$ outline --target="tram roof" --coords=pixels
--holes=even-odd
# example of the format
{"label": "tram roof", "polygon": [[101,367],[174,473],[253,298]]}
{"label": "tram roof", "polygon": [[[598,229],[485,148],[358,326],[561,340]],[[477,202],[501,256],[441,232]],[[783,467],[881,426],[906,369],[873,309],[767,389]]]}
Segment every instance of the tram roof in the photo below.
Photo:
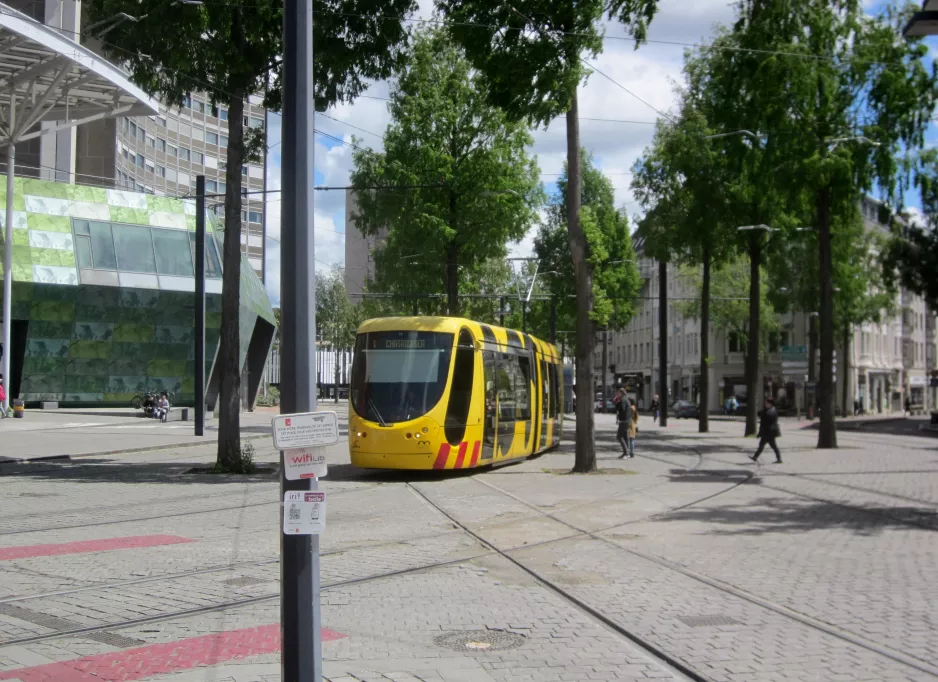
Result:
{"label": "tram roof", "polygon": [[523,338],[528,337],[535,341],[535,345],[540,344],[540,350],[558,361],[562,361],[559,350],[556,346],[531,335],[518,331],[465,318],[438,316],[404,316],[398,317],[375,318],[364,321],[357,331],[361,333],[410,330],[447,333],[457,334],[462,327],[468,328],[479,341],[484,340],[482,327],[486,326],[499,336],[507,339],[509,332],[513,332]]}

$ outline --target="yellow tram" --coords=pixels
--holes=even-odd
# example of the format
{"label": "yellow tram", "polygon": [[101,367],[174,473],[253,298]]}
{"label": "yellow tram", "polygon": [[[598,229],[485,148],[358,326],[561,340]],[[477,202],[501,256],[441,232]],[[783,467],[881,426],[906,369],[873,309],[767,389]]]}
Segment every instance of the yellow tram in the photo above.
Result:
{"label": "yellow tram", "polygon": [[563,419],[564,373],[558,348],[524,333],[459,318],[441,317],[397,317],[368,320],[359,328],[354,353],[349,402],[349,442],[351,462],[357,467],[395,469],[459,469],[501,464],[543,452],[559,445]]}

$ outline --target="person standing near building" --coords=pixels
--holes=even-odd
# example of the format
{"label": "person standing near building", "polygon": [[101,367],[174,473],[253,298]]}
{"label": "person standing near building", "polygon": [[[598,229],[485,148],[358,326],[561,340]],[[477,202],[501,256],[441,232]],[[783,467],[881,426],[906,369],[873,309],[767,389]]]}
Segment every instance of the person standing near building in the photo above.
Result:
{"label": "person standing near building", "polygon": [[617,419],[617,435],[616,437],[622,448],[622,453],[619,458],[619,460],[631,454],[629,438],[630,428],[632,421],[633,406],[629,399],[625,396],[625,388],[620,388],[617,393],[618,400],[615,404]]}
{"label": "person standing near building", "polygon": [[776,440],[781,434],[778,420],[779,416],[772,398],[768,397],[765,399],[764,410],[760,412],[760,425],[758,434],[760,439],[759,445],[755,454],[749,457],[756,462],[763,451],[766,444],[770,445],[776,456],[776,463],[782,463],[782,458]]}
{"label": "person standing near building", "polygon": [[638,430],[638,424],[639,414],[634,401],[623,397],[623,401],[628,400],[631,406],[631,419],[629,424],[628,433],[629,457],[634,459],[635,440]]}
{"label": "person standing near building", "polygon": [[654,420],[657,421],[659,417],[659,398],[658,394],[654,394],[651,403],[651,410],[654,416]]}

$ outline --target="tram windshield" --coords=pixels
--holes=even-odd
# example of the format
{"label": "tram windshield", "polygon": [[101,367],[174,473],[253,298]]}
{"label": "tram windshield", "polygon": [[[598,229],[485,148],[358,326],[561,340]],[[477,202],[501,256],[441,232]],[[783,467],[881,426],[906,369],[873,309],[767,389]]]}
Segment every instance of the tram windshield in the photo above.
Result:
{"label": "tram windshield", "polygon": [[441,398],[447,381],[454,336],[450,333],[443,333],[408,330],[404,331],[387,331],[358,334],[356,344],[351,379],[351,400],[356,413],[365,418],[386,425],[418,418],[434,407]]}

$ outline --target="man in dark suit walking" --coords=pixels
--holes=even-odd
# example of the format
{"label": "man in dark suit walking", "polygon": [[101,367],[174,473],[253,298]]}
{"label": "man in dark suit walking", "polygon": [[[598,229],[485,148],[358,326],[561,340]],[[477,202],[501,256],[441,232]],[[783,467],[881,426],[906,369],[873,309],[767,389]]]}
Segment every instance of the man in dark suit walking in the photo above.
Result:
{"label": "man in dark suit walking", "polygon": [[749,458],[757,462],[767,443],[776,454],[776,463],[782,463],[782,458],[776,440],[780,435],[779,416],[772,398],[768,397],[765,400],[765,406],[764,410],[760,412],[760,425],[758,434],[760,439],[759,445],[755,454]]}

